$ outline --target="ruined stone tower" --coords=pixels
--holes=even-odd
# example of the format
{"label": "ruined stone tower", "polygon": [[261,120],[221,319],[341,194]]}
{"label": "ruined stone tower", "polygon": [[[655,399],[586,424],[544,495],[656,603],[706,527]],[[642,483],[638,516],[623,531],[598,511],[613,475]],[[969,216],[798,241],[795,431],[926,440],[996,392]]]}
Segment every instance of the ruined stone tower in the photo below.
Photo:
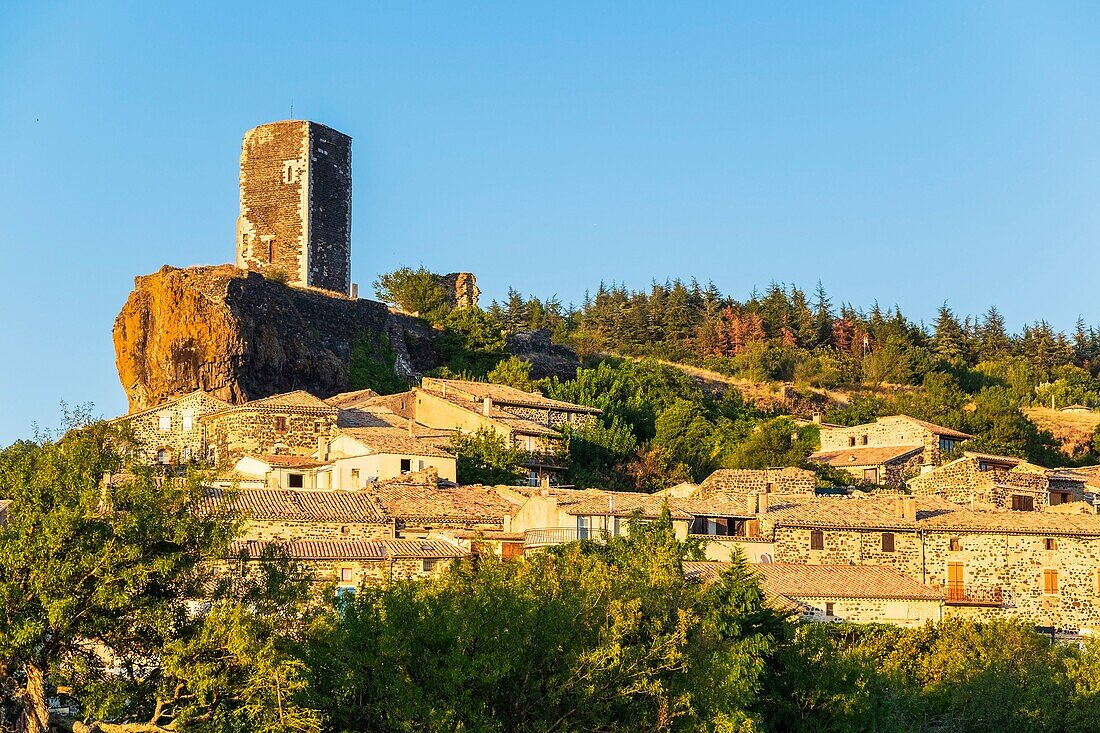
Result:
{"label": "ruined stone tower", "polygon": [[237,225],[237,266],[243,269],[256,270],[273,277],[283,277],[290,283],[350,294],[351,137],[316,122],[292,120],[265,124],[248,131],[244,136],[240,161],[240,213]]}

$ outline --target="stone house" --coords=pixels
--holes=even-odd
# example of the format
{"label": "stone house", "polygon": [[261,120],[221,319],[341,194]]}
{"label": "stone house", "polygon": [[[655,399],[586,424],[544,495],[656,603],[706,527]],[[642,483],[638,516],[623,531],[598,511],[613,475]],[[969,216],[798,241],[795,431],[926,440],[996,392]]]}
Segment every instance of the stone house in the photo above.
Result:
{"label": "stone house", "polygon": [[919,472],[924,462],[924,449],[919,446],[885,446],[883,447],[859,447],[815,452],[809,456],[809,460],[827,465],[845,472],[862,483],[873,486],[881,485],[893,488],[901,488],[907,478]]}
{"label": "stone house", "polygon": [[374,481],[383,481],[430,468],[435,470],[439,478],[453,483],[457,481],[455,456],[438,445],[438,440],[433,437],[421,438],[412,422],[406,430],[392,427],[341,428],[337,435],[325,444],[319,456],[320,460],[332,462],[332,486],[354,490]]}
{"label": "stone house", "polygon": [[922,465],[938,465],[947,456],[955,452],[960,443],[974,436],[965,433],[904,415],[877,418],[875,422],[851,427],[822,426],[820,432],[820,450],[810,455],[810,460],[818,461],[845,470],[866,483],[900,487],[909,476],[916,474]]}
{"label": "stone house", "polygon": [[909,479],[907,483],[910,492],[916,495],[937,495],[957,504],[1022,511],[1036,511],[1080,500],[1084,497],[1087,475],[1065,469],[1047,469],[1014,458],[982,454],[966,453],[962,457]]}
{"label": "stone house", "polygon": [[[927,586],[892,568],[869,565],[817,565],[780,563],[753,566],[769,605],[780,610],[787,610],[803,620],[833,622],[866,623],[885,623],[905,627],[920,626],[929,621],[940,621],[946,596],[943,591]],[[685,562],[684,569],[687,577],[712,582],[729,563],[703,562]]]}
{"label": "stone house", "polygon": [[526,548],[533,549],[580,540],[601,538],[605,532],[612,536],[626,535],[631,517],[638,516],[644,521],[658,518],[667,507],[670,512],[676,537],[683,539],[688,536],[693,517],[678,507],[675,501],[663,496],[633,492],[604,491],[593,489],[568,489],[544,486],[536,489],[496,487],[499,494],[512,497],[519,505],[504,528],[509,531],[524,533]]}
{"label": "stone house", "polygon": [[393,527],[396,537],[427,537],[433,533],[446,530],[466,530],[486,532],[502,531],[510,522],[510,518],[518,508],[518,504],[500,492],[499,487],[474,486],[439,486],[434,473],[430,469],[418,474],[412,474],[391,481],[372,484],[359,493],[369,497],[380,513]]}
{"label": "stone house", "polygon": [[[1072,631],[1100,629],[1100,517],[1093,513],[986,511],[967,509],[937,496],[851,498],[815,498],[770,508],[759,516],[762,535],[771,539],[775,562],[826,565],[874,565],[892,568],[922,583],[945,592],[944,616],[965,616],[980,619],[1005,618]],[[1083,510],[1090,509],[1085,502],[1078,503]]]}
{"label": "stone house", "polygon": [[207,459],[219,466],[232,466],[243,456],[249,454],[315,456],[320,446],[336,435],[339,410],[306,392],[299,390],[228,407],[204,416],[201,421],[205,434]]}
{"label": "stone house", "polygon": [[113,419],[109,423],[130,433],[136,444],[138,453],[135,457],[145,462],[167,465],[185,464],[192,460],[200,460],[206,456],[205,438],[201,423],[202,418],[215,412],[229,408],[229,404],[202,390],[193,392],[153,407]]}
{"label": "stone house", "polygon": [[502,385],[460,380],[425,378],[420,387],[404,393],[378,398],[372,404],[385,406],[397,415],[413,421],[418,425],[469,434],[484,430],[496,433],[511,445],[518,446],[529,454],[524,464],[530,485],[538,485],[545,477],[555,481],[566,468],[563,456],[563,426],[583,427],[601,413],[599,409],[555,400]]}
{"label": "stone house", "polygon": [[239,486],[247,488],[296,489],[321,489],[336,488],[331,485],[332,465],[306,457],[293,455],[245,455],[237,461],[229,478],[237,481]]}
{"label": "stone house", "polygon": [[373,540],[393,538],[393,521],[384,515],[370,497],[360,492],[261,488],[227,492],[213,488],[207,503],[211,510],[219,510],[227,499],[231,502],[227,507],[241,517],[242,525],[238,540],[243,541],[268,542],[273,541],[284,542],[314,540],[332,541],[351,540]]}
{"label": "stone house", "polygon": [[398,579],[435,577],[446,571],[455,560],[470,554],[458,545],[436,539],[429,540],[383,539],[379,540],[352,540],[332,541],[308,540],[281,542],[237,541],[230,547],[228,566],[239,574],[253,572],[258,564],[264,562],[270,550],[274,550],[297,562],[310,573],[316,584],[335,586],[337,594],[352,592],[365,585],[380,585]]}

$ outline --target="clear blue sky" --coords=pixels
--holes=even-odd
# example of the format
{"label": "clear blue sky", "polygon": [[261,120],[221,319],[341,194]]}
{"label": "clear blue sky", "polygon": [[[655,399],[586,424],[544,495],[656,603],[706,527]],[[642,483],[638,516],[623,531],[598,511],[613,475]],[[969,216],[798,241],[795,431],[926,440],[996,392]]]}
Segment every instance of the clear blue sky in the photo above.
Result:
{"label": "clear blue sky", "polygon": [[1100,278],[1100,6],[1096,3],[544,3],[183,3],[1,2],[0,7],[0,236],[3,357],[0,361],[0,445],[29,433],[31,424],[57,425],[59,400],[92,401],[104,416],[124,412],[125,402],[114,368],[110,327],[136,276],[161,267],[233,261],[239,138],[248,127],[294,115],[332,125],[354,137],[353,279],[366,289],[378,273],[406,264],[476,272],[487,303],[511,287],[577,302],[603,279],[643,288],[652,278],[697,277],[739,297],[774,280],[810,287],[820,278],[837,300],[900,305],[911,317],[929,320],[944,299],[958,312],[979,312],[996,302],[1014,328],[1041,317],[1068,328],[1079,314],[1098,324],[1094,287]]}

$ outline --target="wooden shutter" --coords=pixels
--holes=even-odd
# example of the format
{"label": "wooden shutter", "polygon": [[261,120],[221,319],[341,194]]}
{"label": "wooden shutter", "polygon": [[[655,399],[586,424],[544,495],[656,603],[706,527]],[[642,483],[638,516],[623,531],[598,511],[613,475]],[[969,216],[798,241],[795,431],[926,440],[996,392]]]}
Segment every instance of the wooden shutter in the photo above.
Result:
{"label": "wooden shutter", "polygon": [[948,576],[947,591],[949,600],[960,600],[965,597],[964,586],[964,571],[962,563],[948,563]]}
{"label": "wooden shutter", "polygon": [[882,552],[895,552],[895,537],[893,533],[882,533]]}
{"label": "wooden shutter", "polygon": [[810,534],[810,550],[823,550],[823,532],[820,530],[812,530]]}
{"label": "wooden shutter", "polygon": [[1059,592],[1058,585],[1058,573],[1056,569],[1043,570],[1044,588],[1044,594],[1056,594]]}

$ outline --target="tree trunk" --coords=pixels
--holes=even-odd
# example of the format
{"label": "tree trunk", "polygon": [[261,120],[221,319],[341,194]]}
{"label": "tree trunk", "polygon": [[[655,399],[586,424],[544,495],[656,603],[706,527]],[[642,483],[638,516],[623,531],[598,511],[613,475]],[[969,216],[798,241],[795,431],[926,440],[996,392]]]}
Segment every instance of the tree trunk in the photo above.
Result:
{"label": "tree trunk", "polygon": [[24,666],[26,677],[26,686],[24,700],[24,708],[22,714],[22,729],[28,733],[48,733],[49,707],[46,692],[46,665],[31,661]]}

